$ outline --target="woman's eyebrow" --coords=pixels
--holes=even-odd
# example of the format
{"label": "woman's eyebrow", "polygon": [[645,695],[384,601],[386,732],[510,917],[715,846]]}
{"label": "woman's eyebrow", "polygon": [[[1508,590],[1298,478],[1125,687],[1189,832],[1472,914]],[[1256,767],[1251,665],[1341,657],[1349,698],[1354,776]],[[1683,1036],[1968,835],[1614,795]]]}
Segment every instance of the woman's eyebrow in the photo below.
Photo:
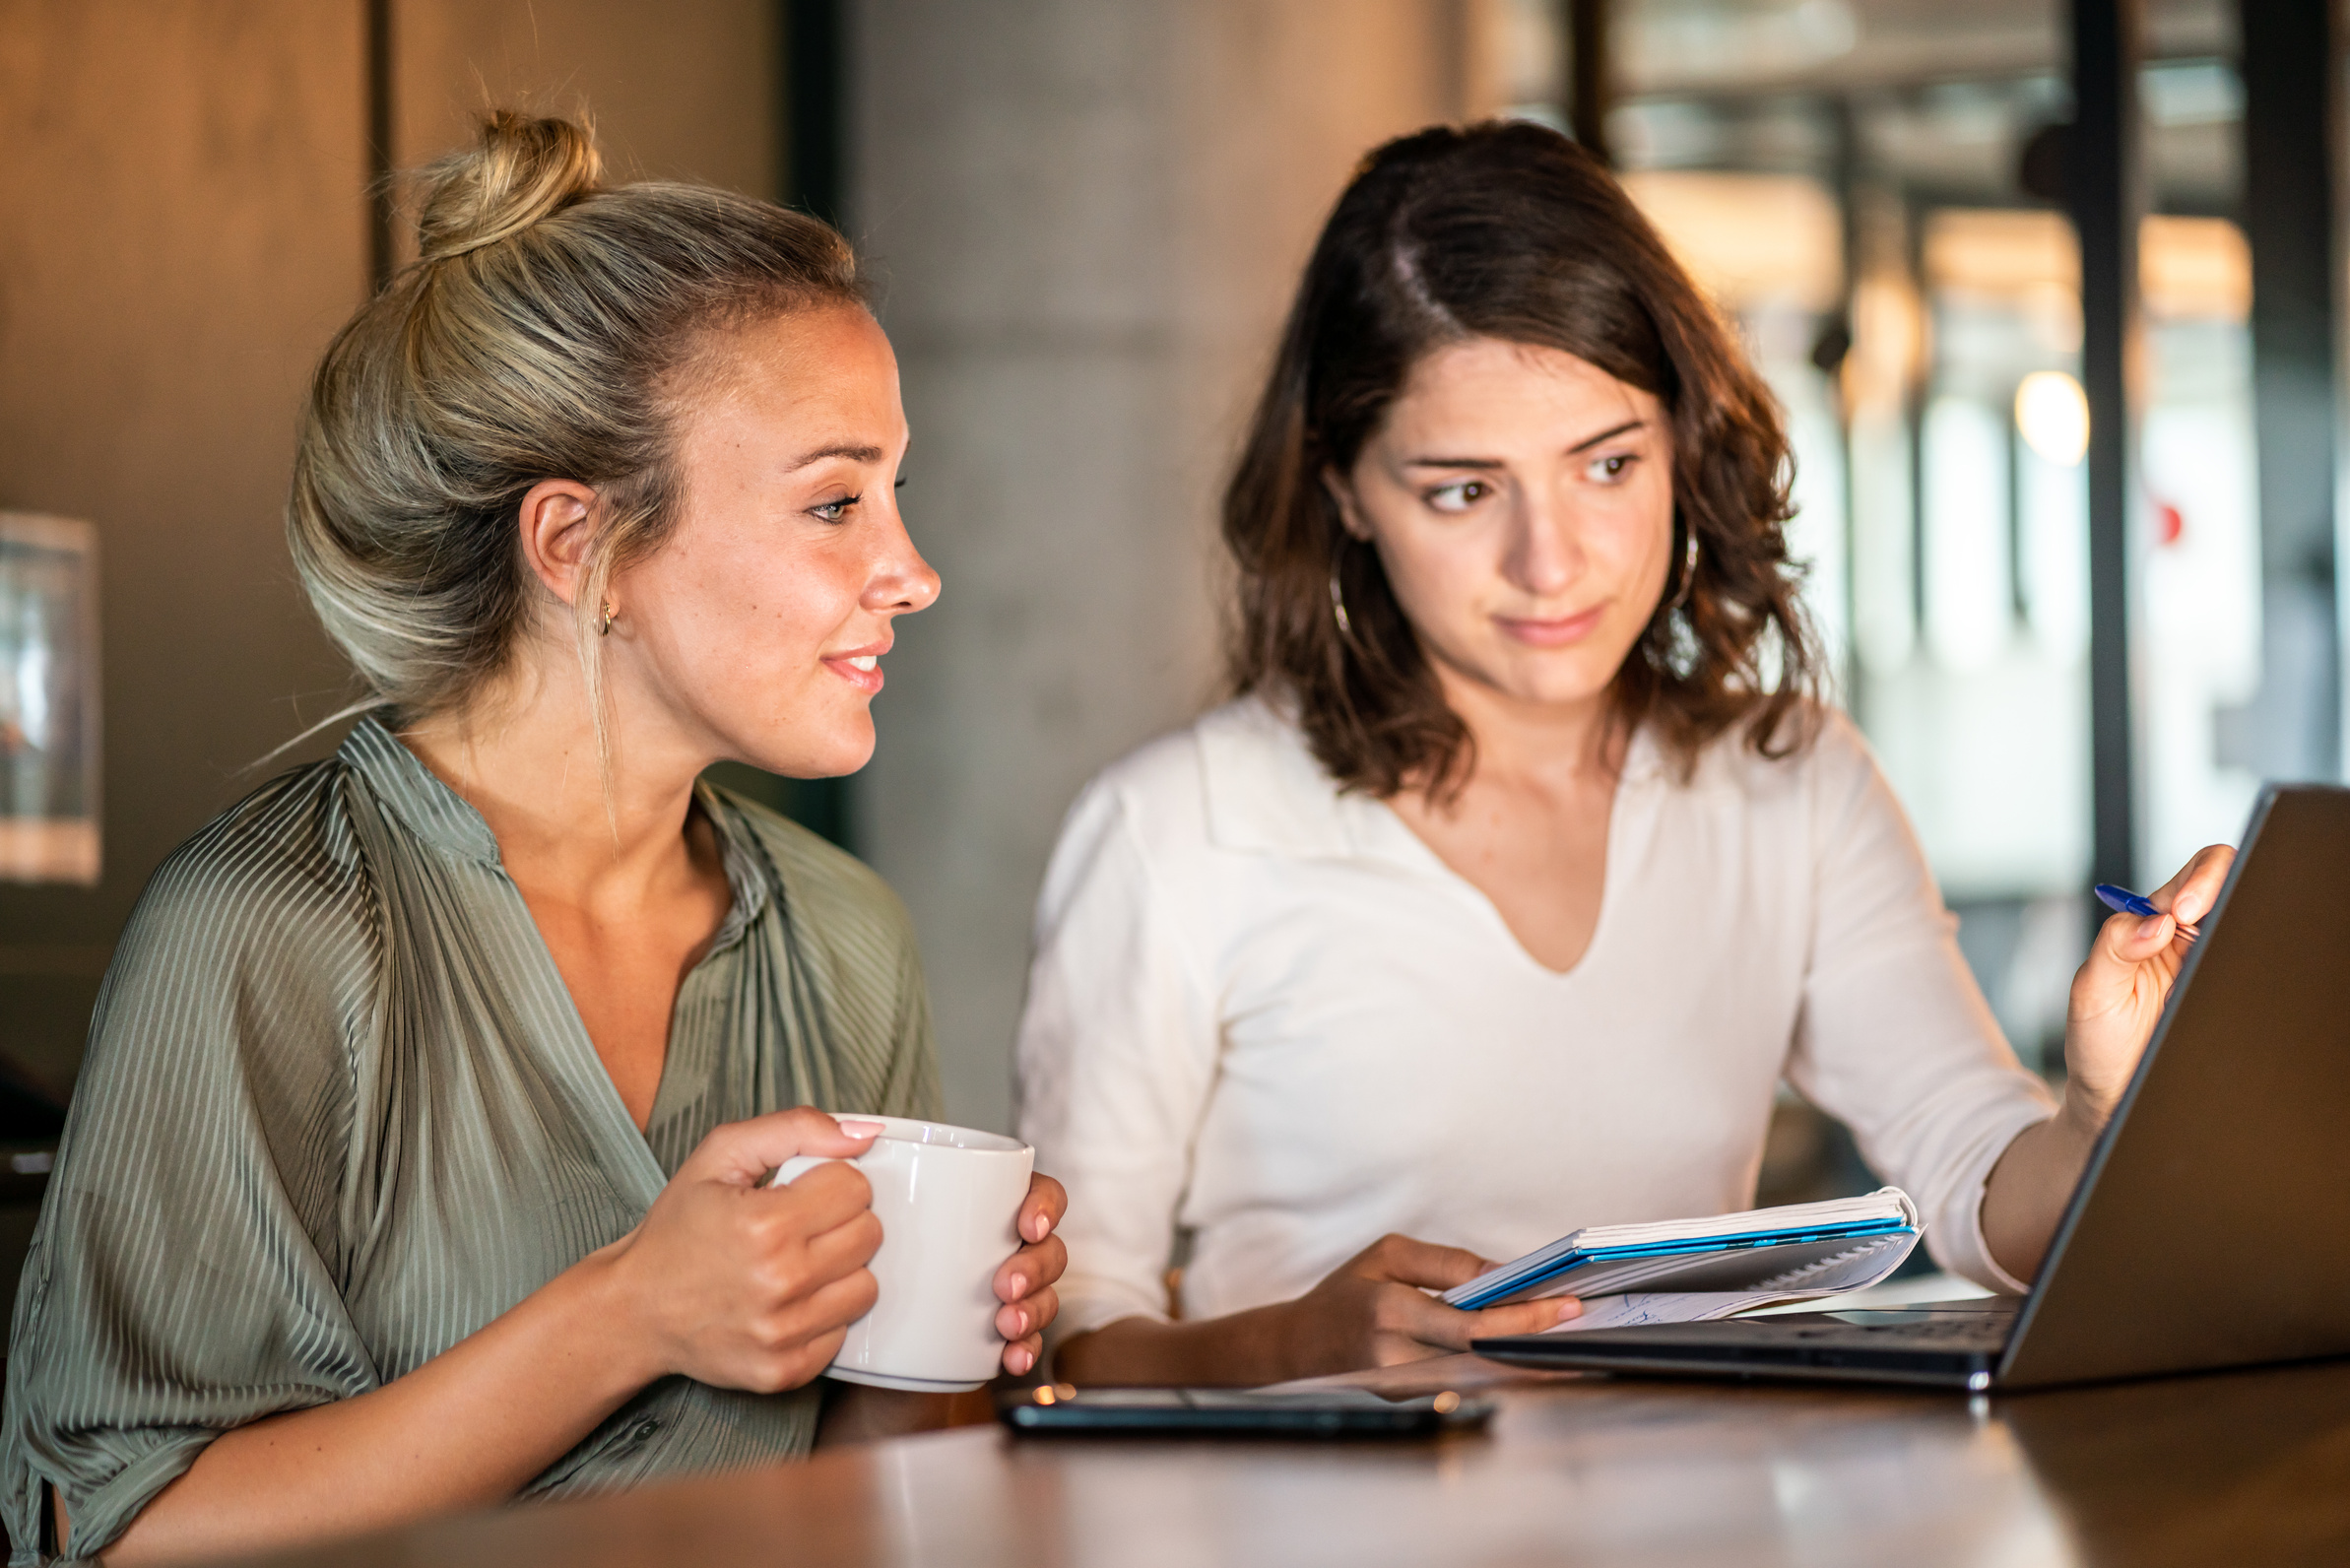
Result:
{"label": "woman's eyebrow", "polygon": [[842,457],[863,464],[879,463],[885,453],[879,446],[839,443],[818,448],[803,454],[793,460],[786,471],[796,471],[827,458]]}
{"label": "woman's eyebrow", "polygon": [[1567,448],[1568,455],[1578,454],[1614,437],[1642,428],[1646,422],[1641,419],[1634,419],[1595,434]]}
{"label": "woman's eyebrow", "polygon": [[[1447,469],[1497,470],[1506,466],[1502,460],[1490,458],[1440,456],[1406,458],[1403,467],[1429,467]],[[1566,448],[1567,455],[1578,454],[1615,437],[1645,427],[1645,420],[1635,419],[1596,433]]]}

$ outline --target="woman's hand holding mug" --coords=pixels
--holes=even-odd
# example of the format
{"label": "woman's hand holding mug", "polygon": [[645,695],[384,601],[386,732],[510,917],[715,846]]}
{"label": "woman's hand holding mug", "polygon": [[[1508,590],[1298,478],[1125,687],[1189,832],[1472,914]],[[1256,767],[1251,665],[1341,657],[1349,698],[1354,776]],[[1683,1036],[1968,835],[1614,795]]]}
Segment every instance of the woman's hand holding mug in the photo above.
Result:
{"label": "woman's hand holding mug", "polygon": [[[841,1347],[848,1326],[871,1310],[879,1287],[868,1266],[883,1241],[867,1179],[843,1158],[865,1152],[881,1130],[879,1122],[839,1121],[812,1108],[800,1107],[715,1128],[680,1168],[633,1231],[601,1252],[622,1284],[624,1352],[646,1356],[642,1382],[677,1373],[719,1387],[774,1392],[802,1386],[823,1372]],[[835,1157],[787,1189],[762,1186],[770,1170],[803,1153]]]}
{"label": "woman's hand holding mug", "polygon": [[[873,1308],[851,1325],[826,1373],[838,1380],[908,1392],[950,1393],[975,1389],[1001,1370],[1026,1372],[1041,1352],[1041,1330],[1058,1308],[1052,1286],[1067,1263],[1063,1244],[1051,1234],[1067,1200],[1058,1183],[1032,1175],[1033,1149],[1003,1135],[914,1119],[880,1116],[855,1125],[879,1124],[879,1136],[855,1160],[866,1176],[884,1241],[869,1264],[880,1285]],[[781,1162],[773,1181],[788,1190],[817,1174],[836,1156],[803,1154]]]}
{"label": "woman's hand holding mug", "polygon": [[[1000,1365],[1017,1375],[1035,1366],[1068,1254],[1054,1231],[1067,1209],[1060,1183],[1031,1173],[1026,1146],[994,1135],[891,1118],[839,1118],[801,1106],[713,1130],[663,1190],[635,1230],[597,1254],[621,1289],[616,1349],[641,1359],[639,1383],[675,1372],[717,1386],[773,1392],[801,1386],[826,1372],[888,1387],[970,1387]],[[876,1155],[890,1212],[905,1235],[886,1274],[899,1285],[891,1311],[883,1312],[877,1261],[886,1237],[873,1180],[852,1160]],[[968,1366],[970,1335],[987,1336],[986,1373]],[[925,1201],[914,1207],[911,1161],[928,1164]],[[898,1377],[891,1368],[927,1357],[954,1362]],[[967,1304],[955,1282],[976,1262]]]}

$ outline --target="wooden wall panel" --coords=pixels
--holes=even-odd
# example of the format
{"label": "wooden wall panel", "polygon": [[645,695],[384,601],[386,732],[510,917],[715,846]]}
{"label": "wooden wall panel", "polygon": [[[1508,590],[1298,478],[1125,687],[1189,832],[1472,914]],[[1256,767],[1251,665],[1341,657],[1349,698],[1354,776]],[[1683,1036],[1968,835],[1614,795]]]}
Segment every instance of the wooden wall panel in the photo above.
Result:
{"label": "wooden wall panel", "polygon": [[768,198],[778,190],[780,43],[775,0],[393,0],[395,163],[410,167],[471,139],[471,117],[490,106],[519,106],[545,112],[593,113],[611,178],[686,178]]}
{"label": "wooden wall panel", "polygon": [[262,776],[239,771],[338,700],[344,677],[300,600],[282,545],[281,510],[301,385],[323,344],[362,297],[364,233],[360,6],[310,0],[0,0],[0,506],[93,519],[101,536],[105,793],[104,879],[95,890],[0,885],[0,1046],[54,1079],[70,1076],[98,972],[138,890],[168,849]]}

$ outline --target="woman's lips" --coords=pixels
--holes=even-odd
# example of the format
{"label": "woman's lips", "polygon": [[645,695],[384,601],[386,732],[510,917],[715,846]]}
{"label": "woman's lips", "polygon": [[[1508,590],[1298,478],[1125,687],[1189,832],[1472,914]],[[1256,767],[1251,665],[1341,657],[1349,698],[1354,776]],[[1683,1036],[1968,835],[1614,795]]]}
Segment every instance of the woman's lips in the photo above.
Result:
{"label": "woman's lips", "polygon": [[1527,645],[1539,648],[1565,647],[1580,641],[1598,627],[1607,606],[1602,604],[1569,617],[1553,619],[1495,617],[1495,621],[1506,634]]}
{"label": "woman's lips", "polygon": [[879,666],[879,653],[861,653],[825,657],[821,661],[825,667],[861,691],[869,695],[879,692],[884,685],[884,677]]}

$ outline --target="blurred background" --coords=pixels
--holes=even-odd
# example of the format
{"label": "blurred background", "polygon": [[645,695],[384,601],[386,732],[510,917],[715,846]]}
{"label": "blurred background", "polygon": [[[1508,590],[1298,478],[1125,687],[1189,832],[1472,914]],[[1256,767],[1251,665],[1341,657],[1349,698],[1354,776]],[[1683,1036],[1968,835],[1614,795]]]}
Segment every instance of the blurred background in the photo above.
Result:
{"label": "blurred background", "polygon": [[[0,1258],[18,1251],[114,936],[160,858],[262,776],[254,762],[351,694],[294,583],[279,519],[303,379],[332,332],[404,255],[394,174],[456,145],[488,104],[593,112],[618,172],[703,180],[802,205],[841,224],[876,267],[915,435],[904,504],[946,595],[899,629],[874,764],[847,782],[739,781],[871,860],[912,907],[930,970],[951,1115],[1004,1127],[1032,899],[1063,810],[1097,767],[1217,698],[1215,493],[1297,269],[1331,201],[1369,146],[1433,121],[1512,114],[1558,124],[1604,155],[1741,333],[1791,418],[1810,608],[1834,649],[1838,681],[1918,822],[1984,988],[2024,1059],[2050,1072],[2095,880],[2153,884],[2201,843],[2237,837],[2262,779],[2342,773],[2336,522],[2343,64],[2330,0],[0,0]],[[1818,1196],[1865,1181],[1839,1130],[1791,1103],[1775,1137],[1766,1200]]]}

